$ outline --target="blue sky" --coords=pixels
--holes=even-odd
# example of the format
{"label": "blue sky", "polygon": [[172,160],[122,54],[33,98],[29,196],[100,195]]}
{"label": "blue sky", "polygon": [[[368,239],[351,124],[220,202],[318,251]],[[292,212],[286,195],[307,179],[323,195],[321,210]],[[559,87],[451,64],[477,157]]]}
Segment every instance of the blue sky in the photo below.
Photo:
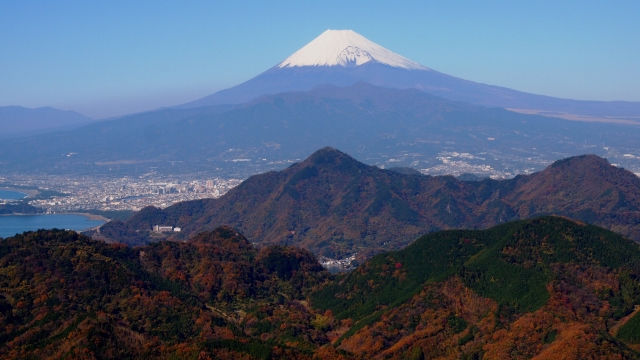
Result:
{"label": "blue sky", "polygon": [[93,117],[100,118],[187,102],[245,81],[275,65],[327,29],[351,29],[389,49],[435,70],[469,80],[503,86],[527,92],[574,99],[640,101],[640,1],[380,1],[171,1],[21,1],[0,1],[0,106],[17,105],[28,107],[50,106],[78,111]]}

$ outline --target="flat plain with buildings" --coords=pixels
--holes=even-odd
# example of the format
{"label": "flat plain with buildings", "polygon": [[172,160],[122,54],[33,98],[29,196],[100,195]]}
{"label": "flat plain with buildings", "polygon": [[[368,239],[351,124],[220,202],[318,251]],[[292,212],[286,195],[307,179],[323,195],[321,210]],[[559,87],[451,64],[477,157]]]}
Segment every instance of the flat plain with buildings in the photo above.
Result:
{"label": "flat plain with buildings", "polygon": [[143,176],[114,178],[94,176],[40,176],[18,175],[5,176],[0,181],[7,184],[36,187],[40,189],[52,189],[68,196],[55,196],[50,198],[30,200],[26,198],[30,205],[45,209],[49,213],[72,212],[86,210],[117,211],[122,210],[137,211],[146,206],[152,206],[163,208],[182,201],[194,200],[206,198],[217,198],[242,181],[238,179],[231,179],[209,178],[199,179],[192,175],[166,176],[156,176],[151,173]]}
{"label": "flat plain with buildings", "polygon": [[[0,176],[0,184],[9,184],[43,190],[53,190],[67,195],[32,199],[33,189],[25,200],[31,205],[44,209],[47,213],[60,213],[89,210],[116,211],[122,210],[137,211],[147,206],[163,208],[182,201],[219,197],[242,182],[249,175],[274,170],[280,170],[302,159],[296,158],[269,162],[269,167],[265,170],[265,158],[248,156],[241,161],[232,162],[233,165],[215,174],[208,172],[185,174],[169,174],[153,171],[140,175],[128,174],[116,176],[100,175],[54,175],[8,174]],[[567,157],[572,154],[561,154],[535,149],[516,149],[472,151],[454,143],[440,145],[441,150],[433,156],[417,151],[399,150],[385,154],[372,154],[362,157],[363,162],[383,168],[410,167],[425,175],[448,175],[459,176],[471,173],[479,178],[506,179],[519,175],[526,175],[543,169],[559,157]],[[595,153],[608,159],[613,165],[625,168],[640,175],[640,148],[634,152],[600,144],[576,143],[575,149],[584,153]]]}

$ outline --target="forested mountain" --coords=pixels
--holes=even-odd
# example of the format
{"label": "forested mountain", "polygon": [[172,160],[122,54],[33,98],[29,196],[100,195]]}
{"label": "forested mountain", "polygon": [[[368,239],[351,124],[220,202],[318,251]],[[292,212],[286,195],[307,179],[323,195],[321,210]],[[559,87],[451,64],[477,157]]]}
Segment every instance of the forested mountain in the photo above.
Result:
{"label": "forested mountain", "polygon": [[621,339],[638,351],[640,340],[637,331],[640,320],[636,306],[640,303],[640,248],[638,244],[603,229],[558,217],[544,217],[508,223],[483,231],[444,231],[422,237],[401,251],[379,254],[354,271],[339,278],[311,296],[312,305],[320,310],[330,309],[337,320],[354,324],[333,345],[365,358],[416,359],[454,358],[471,359],[592,359],[639,358]]}
{"label": "forested mountain", "polygon": [[207,358],[237,359],[242,357],[264,359],[281,356],[288,358],[310,358],[310,352],[329,341],[316,319],[319,315],[305,305],[305,293],[330,277],[307,251],[288,247],[269,247],[258,251],[241,235],[231,228],[219,228],[214,231],[200,234],[186,243],[164,242],[134,249],[120,245],[109,245],[72,232],[59,230],[31,232],[0,241],[0,358],[51,359],[122,359],[126,358],[171,359],[196,359],[202,353]]}
{"label": "forested mountain", "polygon": [[154,224],[163,224],[182,227],[182,238],[225,224],[235,227],[251,240],[263,244],[292,244],[306,248],[317,254],[336,257],[356,252],[365,255],[406,246],[421,234],[443,229],[473,229],[486,228],[504,222],[547,214],[562,215],[603,226],[640,241],[640,179],[632,173],[609,164],[606,160],[593,155],[580,156],[559,161],[538,173],[506,180],[461,181],[451,176],[429,176],[398,173],[363,164],[336,149],[326,148],[316,152],[306,160],[279,172],[271,172],[253,176],[220,198],[179,203],[165,209],[145,208],[125,222],[110,222],[101,228],[101,234],[111,240],[140,245],[152,239],[148,236]]}
{"label": "forested mountain", "polygon": [[558,217],[544,217],[509,223],[486,230],[445,231],[424,236],[402,251],[379,254],[351,273],[335,276],[324,271],[309,252],[295,247],[271,246],[257,250],[233,228],[223,227],[197,235],[184,242],[164,241],[137,248],[95,241],[74,232],[58,230],[31,232],[0,241],[0,358],[77,359],[367,359],[374,358],[415,359],[457,358],[472,359],[540,358],[545,359],[639,359],[640,341],[637,330],[640,317],[633,308],[640,303],[640,246],[608,230]]}

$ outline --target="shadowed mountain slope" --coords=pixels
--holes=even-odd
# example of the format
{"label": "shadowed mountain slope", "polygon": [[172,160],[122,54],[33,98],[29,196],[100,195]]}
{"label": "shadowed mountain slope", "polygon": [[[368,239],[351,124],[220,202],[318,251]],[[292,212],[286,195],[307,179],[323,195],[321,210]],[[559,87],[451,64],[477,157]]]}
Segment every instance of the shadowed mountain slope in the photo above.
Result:
{"label": "shadowed mountain slope", "polygon": [[624,169],[612,166],[604,159],[591,155],[584,155],[557,161],[546,169],[532,176],[515,191],[504,199],[515,208],[517,213],[527,217],[533,214],[569,214],[573,217],[591,223],[607,224],[612,230],[620,232],[637,240],[640,240],[640,233],[619,231],[611,222],[622,224],[626,223],[631,226],[638,225],[637,216],[640,204],[639,190],[640,179]]}
{"label": "shadowed mountain slope", "polygon": [[458,152],[480,153],[491,151],[511,155],[514,148],[523,150],[525,155],[535,153],[542,160],[556,159],[558,154],[582,154],[581,145],[586,141],[591,144],[614,143],[622,149],[635,148],[640,129],[630,126],[579,123],[540,116],[519,114],[496,108],[488,108],[446,100],[414,89],[397,90],[378,87],[365,83],[358,83],[348,87],[322,86],[307,92],[293,92],[264,96],[242,105],[205,107],[194,109],[168,109],[104,121],[73,130],[0,142],[0,170],[30,172],[36,169],[50,173],[113,173],[117,171],[145,173],[150,170],[193,173],[237,166],[232,159],[249,159],[252,171],[270,169],[267,162],[304,158],[324,145],[340,148],[366,158],[380,158],[381,154],[391,155],[403,151],[433,157],[453,145]]}
{"label": "shadowed mountain slope", "polygon": [[163,210],[151,207],[143,209],[124,223],[108,223],[101,228],[102,235],[117,241],[128,240],[118,235],[126,231],[139,237],[140,242],[149,240],[147,235],[154,224],[181,226],[183,237],[224,224],[238,228],[253,242],[295,244],[322,255],[337,257],[356,252],[363,255],[406,246],[421,234],[441,229],[465,228],[469,229],[486,228],[503,222],[545,214],[556,214],[591,222],[613,230],[640,241],[640,179],[632,173],[612,166],[605,160],[593,155],[586,155],[559,161],[539,173],[501,181],[488,179],[470,182],[458,180],[451,176],[407,175],[366,165],[333,148],[323,148],[305,160],[284,170],[253,176],[220,198],[179,203]]}

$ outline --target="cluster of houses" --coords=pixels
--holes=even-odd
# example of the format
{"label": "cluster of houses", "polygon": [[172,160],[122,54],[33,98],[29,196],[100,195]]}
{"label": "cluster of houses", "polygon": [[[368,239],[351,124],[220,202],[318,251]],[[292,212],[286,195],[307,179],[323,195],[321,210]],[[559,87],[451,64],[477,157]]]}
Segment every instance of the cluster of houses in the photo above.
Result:
{"label": "cluster of houses", "polygon": [[154,225],[153,230],[155,232],[161,233],[164,232],[180,232],[181,230],[181,228],[180,227],[176,227],[164,225]]}

